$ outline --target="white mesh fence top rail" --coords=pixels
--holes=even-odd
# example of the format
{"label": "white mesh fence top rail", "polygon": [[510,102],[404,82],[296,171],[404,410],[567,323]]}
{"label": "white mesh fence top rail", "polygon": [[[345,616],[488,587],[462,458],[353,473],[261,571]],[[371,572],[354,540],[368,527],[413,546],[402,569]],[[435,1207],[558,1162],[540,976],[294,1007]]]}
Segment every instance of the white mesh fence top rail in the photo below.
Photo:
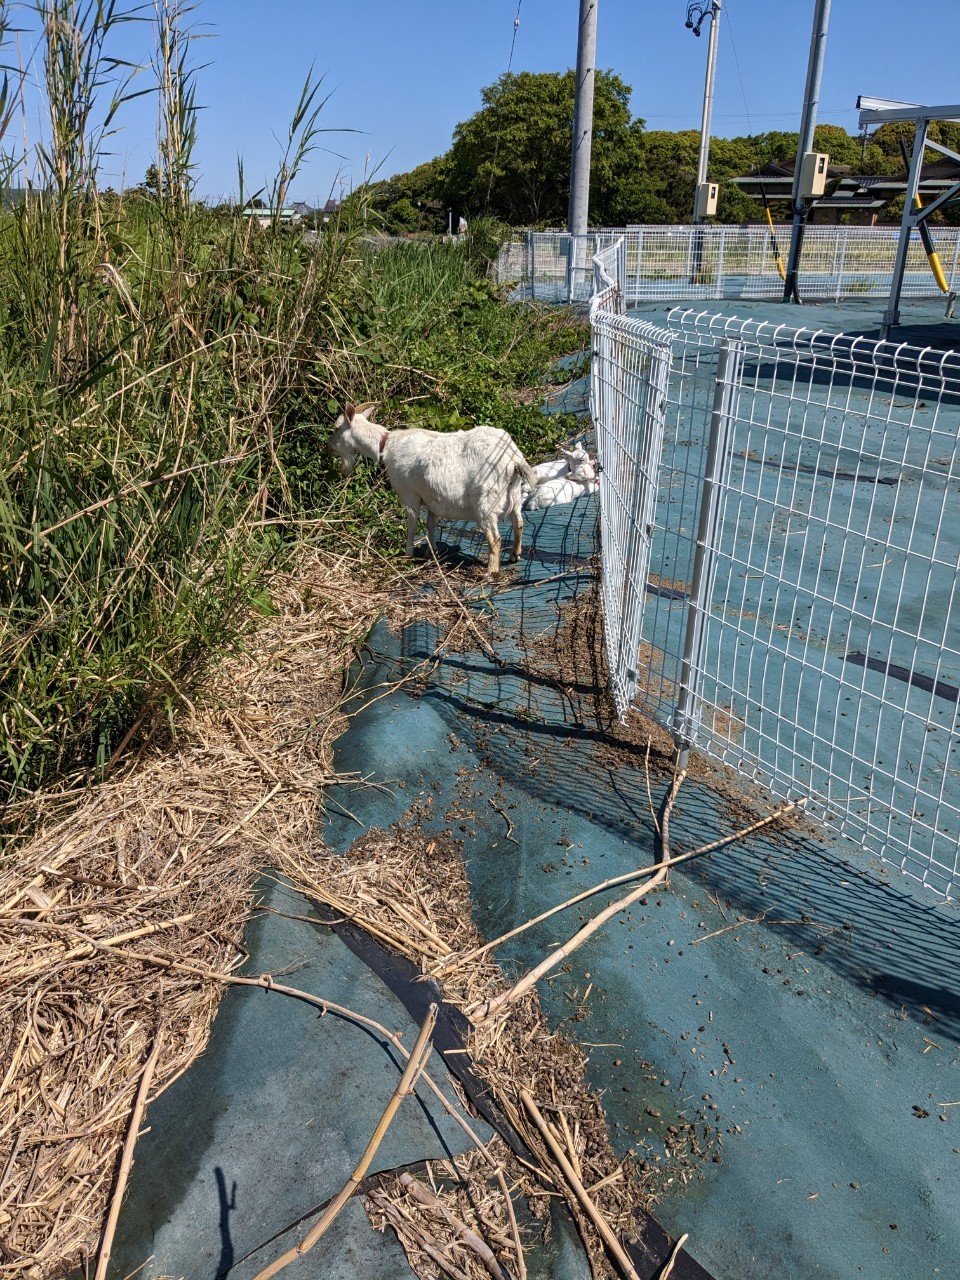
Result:
{"label": "white mesh fence top rail", "polygon": [[[580,237],[561,232],[527,232],[526,241],[507,246],[501,255],[500,278],[522,284],[531,298],[547,302],[588,303],[592,292],[592,257],[623,238],[625,263],[624,294],[627,305],[649,300],[782,299],[784,283],[779,269],[787,260],[791,231],[789,225],[737,227],[711,224],[707,226],[663,225],[596,230]],[[800,297],[820,301],[857,297],[884,298],[888,297],[900,229],[893,227],[809,227],[804,236],[799,271]],[[918,237],[910,244],[902,292],[904,298],[938,296],[939,290]],[[960,292],[960,227],[931,226],[930,231],[950,289]]]}
{"label": "white mesh fence top rail", "polygon": [[620,711],[633,704],[674,733],[679,744],[695,745],[788,798],[808,797],[808,811],[947,897],[960,894],[960,597],[960,355],[675,309],[666,330],[594,311],[593,399],[602,473],[603,590],[612,685]]}
{"label": "white mesh fence top rail", "polygon": [[625,314],[624,285],[626,262],[624,237],[619,237],[614,243],[596,253],[592,258],[593,272],[593,285],[591,303],[591,315],[599,310],[619,314]]}

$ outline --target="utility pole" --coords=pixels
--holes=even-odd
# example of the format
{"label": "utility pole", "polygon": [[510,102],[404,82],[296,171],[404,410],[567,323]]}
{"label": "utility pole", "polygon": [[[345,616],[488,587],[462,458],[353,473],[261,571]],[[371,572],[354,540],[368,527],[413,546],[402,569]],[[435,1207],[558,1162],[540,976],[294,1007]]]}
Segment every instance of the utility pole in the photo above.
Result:
{"label": "utility pole", "polygon": [[801,174],[804,155],[813,150],[814,136],[831,0],[816,0],[803,108],[792,190],[793,227],[784,289],[783,300],[800,302],[797,279],[803,236],[808,213],[807,205],[800,194]]}
{"label": "utility pole", "polygon": [[568,226],[571,235],[582,235],[587,233],[592,140],[597,24],[597,0],[580,0],[575,109],[573,128]]}
{"label": "utility pole", "polygon": [[697,171],[695,185],[693,219],[694,227],[691,283],[700,282],[703,262],[704,239],[703,224],[716,210],[716,188],[710,189],[707,182],[711,121],[713,102],[721,0],[709,0],[705,3],[693,0],[688,4],[685,26],[699,38],[705,19],[710,18],[710,26]]}
{"label": "utility pole", "polygon": [[701,190],[707,179],[711,123],[713,104],[718,40],[719,22],[722,6],[721,0],[714,0],[707,4],[692,3],[688,6],[685,26],[699,37],[705,18],[711,18],[706,69],[694,208],[694,223],[704,223],[706,215],[701,212]]}

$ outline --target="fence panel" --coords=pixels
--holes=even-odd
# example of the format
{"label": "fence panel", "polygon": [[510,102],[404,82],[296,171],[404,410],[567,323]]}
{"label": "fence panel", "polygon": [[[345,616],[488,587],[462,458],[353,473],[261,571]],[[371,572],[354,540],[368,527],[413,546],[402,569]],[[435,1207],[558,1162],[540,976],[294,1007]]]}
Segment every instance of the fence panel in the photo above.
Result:
{"label": "fence panel", "polygon": [[[785,796],[809,798],[808,811],[947,897],[960,892],[960,596],[957,588],[960,533],[960,360],[954,355],[688,312],[670,314],[670,338],[656,334],[658,346],[673,350],[663,400],[663,448],[655,475],[643,428],[651,409],[626,381],[635,346],[646,340],[645,328],[627,319],[594,375],[609,439],[603,446],[619,467],[600,488],[622,550],[604,561],[604,603],[613,635],[607,646],[619,662],[614,689],[671,731]],[[715,514],[701,518],[715,417],[722,358],[735,346],[739,365],[725,407],[727,437],[713,478]],[[649,538],[642,570],[629,564],[629,537]],[[640,498],[629,491],[633,465],[645,474]],[[639,598],[640,623],[622,600]],[[699,626],[699,644],[691,642],[691,625]]]}
{"label": "fence panel", "polygon": [[[786,260],[791,234],[790,225],[737,227],[711,224],[707,226],[665,225],[594,230],[582,237],[560,232],[527,232],[527,273],[522,282],[528,295],[542,301],[587,303],[591,293],[593,256],[623,237],[626,258],[625,297],[628,305],[650,300],[780,299],[784,290],[776,256]],[[806,230],[799,267],[799,294],[807,299],[886,298],[889,292],[899,233],[896,227],[811,227]],[[910,245],[902,293],[904,298],[937,296],[939,292],[918,237]],[[960,227],[932,226],[930,230],[951,290],[960,291]],[[521,255],[510,250],[503,254],[504,268],[520,266]],[[518,279],[517,275],[504,275],[501,268],[500,279]]]}
{"label": "fence panel", "polygon": [[[600,466],[601,542],[603,563],[611,569],[603,575],[605,638],[613,695],[620,715],[636,700],[642,663],[640,627],[647,581],[662,443],[667,384],[671,357],[671,335],[664,330],[630,320],[612,310],[602,310],[602,301],[592,314],[593,333],[591,403]],[[606,295],[616,308],[616,296]]]}

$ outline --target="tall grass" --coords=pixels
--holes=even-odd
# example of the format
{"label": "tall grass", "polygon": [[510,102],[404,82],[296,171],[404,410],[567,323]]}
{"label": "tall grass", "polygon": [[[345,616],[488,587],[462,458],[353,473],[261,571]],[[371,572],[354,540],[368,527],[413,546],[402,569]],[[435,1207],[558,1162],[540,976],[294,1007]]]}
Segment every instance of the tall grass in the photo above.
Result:
{"label": "tall grass", "polygon": [[[378,400],[387,421],[415,420],[443,428],[483,419],[512,429],[528,452],[549,445],[565,428],[506,390],[537,379],[550,359],[577,344],[567,321],[502,306],[485,277],[483,241],[365,247],[361,201],[352,201],[309,245],[277,224],[263,230],[237,210],[212,211],[192,199],[197,113],[190,3],[155,0],[156,180],[150,192],[98,194],[97,171],[104,145],[130,92],[129,70],[110,54],[112,36],[141,13],[104,0],[37,0],[50,116],[43,145],[36,150],[37,188],[13,211],[0,212],[0,783],[0,836],[16,829],[23,799],[53,782],[66,787],[109,771],[132,748],[175,726],[209,666],[236,645],[258,609],[269,610],[268,573],[286,535],[308,523],[336,539],[376,526],[388,552],[402,541],[385,513],[394,501],[382,486],[357,476],[346,487],[325,460],[322,444],[329,422],[346,398]],[[319,81],[310,76],[300,96],[271,191],[279,204],[321,133]],[[0,128],[11,119],[10,86],[0,104]]]}
{"label": "tall grass", "polygon": [[[37,152],[38,191],[0,222],[0,799],[9,802],[51,781],[108,768],[130,744],[158,732],[187,701],[204,667],[234,645],[263,594],[263,572],[276,546],[263,532],[263,511],[282,488],[276,460],[276,421],[315,334],[324,293],[352,243],[352,235],[329,236],[314,254],[289,236],[265,234],[241,217],[217,214],[190,200],[196,107],[183,22],[189,9],[170,0],[157,4],[158,189],[155,196],[101,197],[95,189],[100,149],[127,91],[107,51],[115,26],[131,17],[111,3],[44,0],[39,5],[50,116],[47,139]],[[295,155],[309,144],[309,136],[295,139]]]}

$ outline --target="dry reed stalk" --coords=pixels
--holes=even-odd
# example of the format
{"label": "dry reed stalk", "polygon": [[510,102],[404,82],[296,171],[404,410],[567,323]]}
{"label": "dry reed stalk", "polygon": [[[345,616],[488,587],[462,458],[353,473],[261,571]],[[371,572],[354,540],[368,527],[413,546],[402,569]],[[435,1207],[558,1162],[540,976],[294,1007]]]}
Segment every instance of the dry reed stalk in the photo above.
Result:
{"label": "dry reed stalk", "polygon": [[628,1255],[596,1205],[591,1199],[573,1167],[563,1151],[532,1096],[527,1090],[521,1090],[520,1099],[561,1170],[566,1181],[574,1193],[580,1205],[601,1237],[607,1249],[629,1280],[640,1280]]}
{"label": "dry reed stalk", "polygon": [[414,1092],[416,1081],[432,1049],[430,1038],[437,1018],[438,1006],[431,1003],[399,1082],[386,1107],[361,1159],[348,1181],[300,1243],[285,1252],[254,1276],[252,1280],[267,1280],[307,1253],[324,1234],[345,1204],[357,1190],[365,1175],[401,1102]]}
{"label": "dry reed stalk", "polygon": [[673,867],[742,839],[769,825],[804,805],[806,801],[802,799],[783,806],[765,817],[734,833],[679,855],[604,881],[572,897],[490,941],[465,953],[453,953],[439,962],[430,973],[436,977],[472,962],[516,936],[559,913],[611,888],[651,875],[669,866]]}
{"label": "dry reed stalk", "polygon": [[457,1218],[451,1212],[440,1200],[409,1173],[402,1173],[399,1180],[405,1191],[420,1204],[430,1209],[444,1219],[468,1248],[477,1255],[494,1280],[510,1280],[488,1245],[473,1231]]}
{"label": "dry reed stalk", "polygon": [[685,1243],[689,1237],[689,1233],[683,1233],[675,1243],[667,1260],[656,1280],[668,1280],[673,1271],[678,1257]]}
{"label": "dry reed stalk", "polygon": [[94,1280],[105,1280],[121,1205],[133,1159],[133,1154],[148,1093],[163,1040],[157,1035],[153,1048],[144,1068],[134,1105],[117,1175],[116,1185],[105,1224]]}
{"label": "dry reed stalk", "polygon": [[[453,1280],[471,1280],[470,1276],[454,1264],[436,1244],[428,1238],[425,1232],[418,1227],[402,1203],[390,1200],[383,1191],[373,1194],[370,1198],[372,1204],[393,1228],[402,1244],[412,1244],[414,1249],[426,1255],[439,1271]],[[410,1248],[405,1249],[409,1258]],[[416,1266],[411,1262],[416,1275]]]}
{"label": "dry reed stalk", "polygon": [[[402,1244],[415,1274],[430,1273],[430,1263],[439,1265],[445,1274],[468,1274],[474,1280],[491,1274],[488,1264],[491,1256],[502,1272],[495,1272],[497,1280],[510,1279],[511,1271],[496,1258],[510,1257],[517,1280],[525,1280],[527,1273],[512,1204],[500,1161],[493,1159],[487,1148],[464,1152],[449,1162],[439,1162],[442,1183],[434,1177],[434,1163],[425,1166],[432,1190],[415,1181],[411,1189],[409,1175],[383,1174],[378,1187],[369,1194],[366,1201],[374,1227],[392,1226]],[[481,1167],[481,1161],[497,1174],[497,1190],[489,1187],[489,1168]],[[510,1158],[502,1139],[495,1137],[491,1144]],[[504,1208],[509,1216],[509,1230],[504,1230]],[[464,1231],[472,1233],[473,1240],[465,1238]],[[430,1261],[419,1258],[422,1252]]]}
{"label": "dry reed stalk", "polygon": [[669,814],[686,774],[685,769],[675,776],[664,807],[661,831],[662,845],[667,855],[647,882],[602,910],[563,944],[528,972],[509,989],[493,999],[469,1007],[466,1012],[477,1023],[493,1017],[509,1004],[527,992],[540,978],[577,949],[604,924],[665,881],[673,860],[669,853],[669,837],[668,832]]}

